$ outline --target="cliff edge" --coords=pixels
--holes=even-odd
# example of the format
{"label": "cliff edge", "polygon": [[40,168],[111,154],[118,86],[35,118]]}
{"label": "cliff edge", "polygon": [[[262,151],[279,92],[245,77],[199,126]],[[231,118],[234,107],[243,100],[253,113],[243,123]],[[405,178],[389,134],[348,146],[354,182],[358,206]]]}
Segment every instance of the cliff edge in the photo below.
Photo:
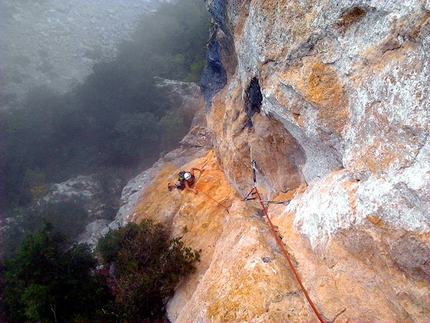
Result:
{"label": "cliff edge", "polygon": [[[207,7],[213,17],[213,33],[208,45],[208,60],[201,87],[205,100],[205,120],[192,130],[182,150],[159,161],[150,172],[151,178],[141,186],[132,205],[122,217],[130,222],[152,217],[166,224],[172,234],[196,249],[202,249],[202,260],[196,272],[181,283],[167,308],[171,322],[317,322],[317,317],[305,297],[277,241],[279,237],[317,310],[325,322],[430,322],[430,312],[428,307],[430,262],[428,195],[429,171],[428,154],[429,8],[427,2],[416,0],[369,1],[359,0],[278,1],[206,0]],[[205,168],[197,177],[197,195],[184,191],[167,192],[167,183],[175,181],[177,172],[192,167]],[[255,185],[276,229],[273,233],[259,200],[242,201]],[[255,159],[256,183],[250,161]],[[196,144],[199,138],[205,138],[205,144]]]}

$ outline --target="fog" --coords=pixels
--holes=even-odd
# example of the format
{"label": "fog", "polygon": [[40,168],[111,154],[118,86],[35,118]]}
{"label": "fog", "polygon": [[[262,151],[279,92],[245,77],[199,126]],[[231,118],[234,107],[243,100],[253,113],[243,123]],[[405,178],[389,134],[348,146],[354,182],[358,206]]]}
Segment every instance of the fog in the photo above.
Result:
{"label": "fog", "polygon": [[118,45],[121,41],[129,38],[141,16],[149,12],[153,12],[160,1],[155,0],[3,0],[0,3],[1,44],[0,48],[1,72],[2,105],[9,104],[21,100],[30,88],[40,85],[47,85],[56,91],[65,92],[73,82],[82,81],[91,71],[93,65],[100,61],[113,58],[118,53]]}
{"label": "fog", "polygon": [[[1,2],[2,46],[2,105],[0,111],[0,229],[4,237],[1,252],[11,256],[25,235],[41,227],[44,219],[53,222],[58,230],[75,238],[91,221],[113,219],[119,207],[121,190],[127,181],[154,163],[161,155],[177,147],[190,126],[194,112],[181,108],[183,99],[163,86],[163,79],[175,80],[182,89],[187,89],[189,82],[199,83],[205,62],[206,44],[209,35],[210,17],[202,0],[183,0],[163,3],[159,1],[127,0],[25,1],[5,0]],[[79,191],[95,187],[89,197],[65,193],[55,200],[49,198],[56,183],[70,183],[59,186]]]}
{"label": "fog", "polygon": [[[205,62],[206,45],[210,27],[210,16],[202,0],[157,1],[151,0],[1,0],[0,17],[1,36],[0,167],[0,322],[124,322],[159,321],[164,315],[164,304],[167,294],[160,294],[152,287],[143,285],[151,294],[142,294],[140,286],[130,301],[122,302],[122,297],[116,298],[116,286],[108,283],[109,279],[92,250],[85,243],[98,244],[101,230],[113,221],[121,205],[121,191],[128,181],[148,168],[162,156],[179,146],[179,142],[188,131],[196,109],[185,103],[190,101],[180,96],[197,92]],[[176,270],[169,279],[159,279],[159,271],[151,270],[158,282],[171,281],[170,288],[163,283],[156,289],[171,294],[181,276]],[[178,266],[165,265],[165,254],[160,255],[164,267],[174,269]],[[151,306],[134,306],[148,300]],[[176,252],[172,259],[178,264]],[[153,235],[145,231],[142,237]],[[143,242],[132,242],[138,247]],[[154,301],[159,309],[154,312]]]}

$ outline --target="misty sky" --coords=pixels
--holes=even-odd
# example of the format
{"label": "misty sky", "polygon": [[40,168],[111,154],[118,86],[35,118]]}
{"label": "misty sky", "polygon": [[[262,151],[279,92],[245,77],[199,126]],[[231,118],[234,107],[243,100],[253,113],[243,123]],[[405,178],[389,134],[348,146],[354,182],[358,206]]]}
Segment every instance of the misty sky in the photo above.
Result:
{"label": "misty sky", "polygon": [[75,80],[81,81],[91,70],[92,65],[101,59],[115,55],[118,43],[129,36],[139,17],[153,8],[150,2],[160,2],[156,0],[35,0],[28,1],[19,0],[1,0],[0,9],[1,44],[0,48],[1,66],[1,84],[3,95],[13,94],[22,95],[32,86],[47,84],[54,89],[64,91],[71,82]]}

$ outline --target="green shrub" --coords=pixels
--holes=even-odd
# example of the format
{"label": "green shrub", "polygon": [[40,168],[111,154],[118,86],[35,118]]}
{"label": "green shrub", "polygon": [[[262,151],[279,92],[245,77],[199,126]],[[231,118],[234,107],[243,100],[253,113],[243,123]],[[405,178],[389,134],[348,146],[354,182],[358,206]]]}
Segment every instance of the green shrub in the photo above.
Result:
{"label": "green shrub", "polygon": [[81,244],[70,246],[67,237],[59,233],[55,233],[51,224],[47,223],[42,230],[34,234],[28,235],[21,245],[14,257],[5,260],[2,272],[2,311],[8,322],[96,322],[103,321],[103,306],[109,303],[110,296],[101,277],[93,274],[97,263],[88,246]]}
{"label": "green shrub", "polygon": [[184,246],[183,242],[178,239],[169,239],[167,234],[162,225],[149,220],[145,220],[138,224],[131,223],[117,230],[109,232],[104,238],[100,239],[96,251],[106,269],[105,273],[110,288],[115,298],[115,306],[113,310],[122,322],[156,321],[162,319],[165,313],[165,305],[167,301],[173,294],[175,288],[185,275],[195,270],[194,263],[199,261],[200,253]]}
{"label": "green shrub", "polygon": [[0,319],[12,323],[35,322],[159,322],[165,319],[165,305],[182,278],[195,270],[194,264],[200,259],[200,252],[185,246],[180,239],[170,239],[162,225],[145,219],[141,224],[130,224],[109,233],[99,241],[97,248],[99,263],[87,245],[81,244],[71,245],[65,235],[54,231],[52,224],[48,223],[36,233],[27,235],[14,255],[4,260],[4,265],[0,264]]}

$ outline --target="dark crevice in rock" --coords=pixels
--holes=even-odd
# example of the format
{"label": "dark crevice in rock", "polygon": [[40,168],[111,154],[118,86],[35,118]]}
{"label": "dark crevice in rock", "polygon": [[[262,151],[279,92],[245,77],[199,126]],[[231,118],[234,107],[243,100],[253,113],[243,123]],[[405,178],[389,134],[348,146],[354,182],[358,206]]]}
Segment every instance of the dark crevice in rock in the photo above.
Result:
{"label": "dark crevice in rock", "polygon": [[253,125],[251,118],[257,113],[260,113],[260,109],[262,104],[262,96],[258,80],[255,76],[251,81],[249,86],[247,90],[246,89],[245,111],[247,115],[247,119],[245,123],[245,127],[252,127]]}
{"label": "dark crevice in rock", "polygon": [[366,14],[366,10],[362,8],[358,7],[354,7],[342,13],[340,17],[338,19],[336,24],[334,25],[335,29],[337,29],[341,35],[344,35],[347,30],[353,25],[363,19]]}
{"label": "dark crevice in rock", "polygon": [[213,98],[224,86],[227,82],[227,78],[233,75],[237,65],[237,56],[236,54],[233,35],[231,31],[232,26],[228,19],[227,10],[229,3],[225,1],[213,0],[204,0],[207,8],[213,19],[213,28],[211,37],[207,45],[206,64],[202,77],[200,86],[204,96],[206,108],[207,110],[210,106]]}
{"label": "dark crevice in rock", "polygon": [[213,18],[217,25],[219,25],[224,32],[224,33],[228,33],[228,29],[226,27],[225,22],[225,18],[227,10],[227,4],[225,1],[221,1],[205,0],[205,3],[209,12]]}
{"label": "dark crevice in rock", "polygon": [[221,60],[221,48],[219,43],[217,40],[217,34],[220,27],[216,26],[215,27],[207,46],[206,61],[206,65],[203,72],[200,84],[200,87],[203,94],[206,105],[206,110],[210,105],[212,99],[219,90],[226,84],[227,80],[227,75],[224,67]]}
{"label": "dark crevice in rock", "polygon": [[315,48],[317,44],[321,39],[325,35],[317,33],[316,34],[312,34],[302,43],[296,48],[291,50],[286,59],[287,63],[291,65],[292,65],[303,59],[305,57],[312,57],[315,53]]}

